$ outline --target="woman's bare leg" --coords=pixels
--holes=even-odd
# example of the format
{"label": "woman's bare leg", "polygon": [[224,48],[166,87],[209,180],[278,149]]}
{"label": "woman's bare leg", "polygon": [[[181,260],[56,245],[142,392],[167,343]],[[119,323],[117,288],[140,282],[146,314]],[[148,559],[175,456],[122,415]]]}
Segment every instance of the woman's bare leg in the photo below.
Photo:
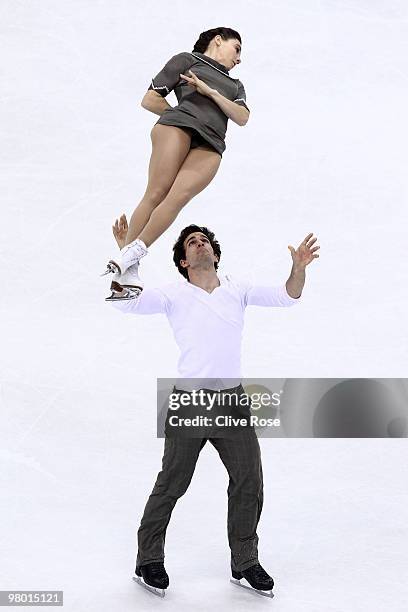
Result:
{"label": "woman's bare leg", "polygon": [[221,156],[216,152],[209,149],[198,147],[189,152],[178,172],[176,177],[169,191],[165,197],[152,213],[148,222],[138,237],[149,247],[173,222],[182,208],[196,195],[202,191],[212,180],[216,174],[220,164]]}
{"label": "woman's bare leg", "polygon": [[176,127],[156,124],[151,131],[152,149],[148,174],[148,184],[144,195],[131,217],[126,238],[127,245],[138,237],[147,223],[153,211],[167,195],[190,149],[191,137],[188,132]]}

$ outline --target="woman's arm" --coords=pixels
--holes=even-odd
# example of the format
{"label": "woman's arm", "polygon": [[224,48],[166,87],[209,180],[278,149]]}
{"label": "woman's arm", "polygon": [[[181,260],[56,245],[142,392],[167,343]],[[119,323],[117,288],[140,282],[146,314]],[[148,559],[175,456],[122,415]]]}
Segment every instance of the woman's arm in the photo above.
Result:
{"label": "woman's arm", "polygon": [[165,98],[176,86],[180,79],[180,72],[191,66],[192,58],[191,53],[183,52],[173,56],[165,65],[159,73],[153,78],[149,87],[141,102],[141,106],[154,114],[161,115],[167,110],[173,108],[166,102]]}
{"label": "woman's arm", "polygon": [[212,90],[208,97],[213,100],[230,119],[240,126],[245,126],[249,118],[249,111],[243,106],[239,105],[223,96],[216,90]]}
{"label": "woman's arm", "polygon": [[141,106],[145,109],[153,113],[158,115],[162,115],[164,111],[172,108],[161,94],[154,90],[148,90],[144,96],[141,102]]}
{"label": "woman's arm", "polygon": [[182,74],[179,75],[185,79],[188,83],[194,87],[197,92],[210,98],[219,106],[226,116],[240,126],[244,126],[247,122],[249,117],[249,113],[248,109],[226,98],[215,89],[210,88],[205,82],[201,80],[189,69],[189,76]]}

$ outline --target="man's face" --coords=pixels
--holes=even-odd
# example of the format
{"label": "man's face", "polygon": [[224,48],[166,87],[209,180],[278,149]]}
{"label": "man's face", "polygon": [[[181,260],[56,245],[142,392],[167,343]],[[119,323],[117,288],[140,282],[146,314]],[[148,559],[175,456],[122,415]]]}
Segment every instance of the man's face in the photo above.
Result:
{"label": "man's face", "polygon": [[207,236],[200,232],[193,232],[187,236],[183,244],[185,251],[185,259],[180,262],[183,268],[198,269],[211,269],[218,260],[218,258],[214,253],[212,246]]}

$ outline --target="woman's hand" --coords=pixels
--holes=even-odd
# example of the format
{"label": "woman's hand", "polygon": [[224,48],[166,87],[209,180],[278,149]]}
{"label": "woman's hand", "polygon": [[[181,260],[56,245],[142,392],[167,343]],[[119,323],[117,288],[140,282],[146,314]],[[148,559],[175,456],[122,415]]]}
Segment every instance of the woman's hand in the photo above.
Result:
{"label": "woman's hand", "polygon": [[121,250],[125,246],[128,229],[128,225],[126,215],[122,214],[120,218],[116,219],[115,223],[112,227],[113,234],[118,245]]}
{"label": "woman's hand", "polygon": [[206,96],[210,96],[212,94],[216,91],[208,86],[205,82],[201,80],[189,69],[189,76],[180,73],[180,76],[184,79],[199,93]]}

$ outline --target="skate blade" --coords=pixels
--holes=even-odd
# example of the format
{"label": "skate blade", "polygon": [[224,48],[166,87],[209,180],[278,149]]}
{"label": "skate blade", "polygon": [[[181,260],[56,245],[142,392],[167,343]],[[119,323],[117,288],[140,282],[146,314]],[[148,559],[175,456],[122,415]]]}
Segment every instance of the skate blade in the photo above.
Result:
{"label": "skate blade", "polygon": [[232,578],[231,577],[230,582],[235,585],[248,590],[252,592],[266,597],[273,598],[274,596],[273,591],[271,590],[264,591],[257,589],[256,589],[249,585],[249,583],[245,584],[241,583],[241,581],[237,579]]}
{"label": "skate blade", "polygon": [[107,265],[106,270],[101,274],[99,275],[102,277],[109,274],[113,273],[114,274],[121,274],[121,270],[119,266],[113,261],[109,261]]}
{"label": "skate blade", "polygon": [[124,294],[119,294],[114,292],[109,296],[105,298],[105,301],[112,302],[117,301],[121,301],[134,300],[138,298],[140,294],[140,291],[136,293],[137,292],[130,291],[126,291],[122,293]]}
{"label": "skate blade", "polygon": [[141,577],[137,576],[132,576],[132,579],[141,586],[150,592],[162,598],[166,597],[165,596],[165,590],[154,587],[151,586],[145,583]]}
{"label": "skate blade", "polygon": [[110,288],[112,292],[110,296],[104,299],[107,301],[118,301],[133,300],[138,298],[142,292],[142,288],[134,286],[123,286],[114,281],[113,281]]}

